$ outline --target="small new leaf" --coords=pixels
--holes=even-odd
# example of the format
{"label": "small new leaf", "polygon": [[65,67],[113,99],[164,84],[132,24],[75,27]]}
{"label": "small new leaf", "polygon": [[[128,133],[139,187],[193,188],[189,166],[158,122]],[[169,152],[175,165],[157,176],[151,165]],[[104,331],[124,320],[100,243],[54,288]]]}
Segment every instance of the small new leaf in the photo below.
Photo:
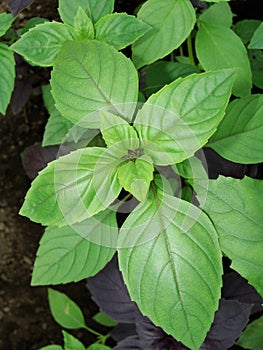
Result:
{"label": "small new leaf", "polygon": [[65,294],[58,291],[52,289],[48,289],[48,296],[51,312],[54,318],[61,326],[69,329],[86,328],[84,317],[82,312],[78,305],[74,302]]}
{"label": "small new leaf", "polygon": [[37,25],[24,34],[19,40],[14,43],[11,47],[14,51],[23,56],[27,60],[37,65],[46,67],[47,66],[52,66],[56,57],[61,49],[64,42],[74,40],[75,36],[73,29],[68,26],[64,24],[53,21],[54,22],[47,22]]}
{"label": "small new leaf", "polygon": [[64,340],[64,350],[86,350],[86,348],[79,340],[63,330],[62,331],[62,332]]}
{"label": "small new leaf", "polygon": [[95,24],[96,38],[97,40],[101,40],[113,46],[118,50],[122,49],[129,45],[133,43],[141,37],[148,32],[151,27],[147,24],[135,17],[124,13],[115,13],[107,15],[102,18]]}
{"label": "small new leaf", "polygon": [[144,201],[146,199],[151,181],[153,180],[153,173],[154,169],[152,161],[149,157],[144,155],[134,160],[136,161],[129,160],[119,165],[118,170],[118,178],[120,183],[126,191],[130,192],[134,197],[140,201]]}
{"label": "small new leaf", "polygon": [[263,24],[262,22],[255,32],[252,38],[248,47],[250,49],[263,49]]}
{"label": "small new leaf", "polygon": [[81,7],[79,7],[76,15],[74,19],[74,21],[73,28],[76,35],[77,39],[93,39],[94,37],[94,29],[93,24],[91,20]]}
{"label": "small new leaf", "polygon": [[123,119],[109,112],[105,111],[100,111],[100,127],[103,138],[110,149],[116,156],[121,157],[128,153],[128,150],[133,149],[137,149],[140,145],[138,136],[135,129],[131,126]]}

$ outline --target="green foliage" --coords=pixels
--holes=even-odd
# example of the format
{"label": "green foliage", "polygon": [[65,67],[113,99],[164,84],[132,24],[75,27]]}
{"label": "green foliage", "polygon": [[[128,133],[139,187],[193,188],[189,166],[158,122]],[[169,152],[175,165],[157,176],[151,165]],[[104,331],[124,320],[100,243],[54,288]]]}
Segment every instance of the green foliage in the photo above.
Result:
{"label": "green foliage", "polygon": [[[72,152],[49,163],[32,183],[19,214],[47,226],[38,250],[32,278],[32,285],[66,283],[80,280],[99,273],[117,252],[119,264],[129,293],[143,314],[166,332],[192,350],[200,349],[218,310],[222,284],[222,254],[230,258],[232,267],[263,295],[262,224],[262,181],[245,177],[241,180],[222,177],[210,181],[197,152],[204,147],[211,147],[223,157],[232,161],[247,164],[262,162],[262,97],[260,93],[251,95],[252,82],[256,87],[263,87],[261,40],[261,21],[242,21],[232,26],[232,11],[226,1],[212,1],[207,10],[196,11],[189,0],[147,0],[138,11],[137,17],[122,13],[113,13],[114,0],[59,0],[59,12],[63,23],[53,22],[41,23],[30,29],[12,45],[12,49],[34,64],[53,67],[49,86],[43,88],[44,101],[50,116],[44,135],[43,146],[65,143]],[[98,337],[98,341],[87,348],[94,350],[110,349],[105,344],[107,337],[87,328],[80,308],[64,294],[50,289],[49,298],[53,317],[65,328],[85,328]],[[5,44],[0,44],[5,63],[5,85],[0,85],[2,112],[12,91],[12,80],[15,75],[6,72],[14,69],[8,63],[13,53]],[[84,349],[84,345],[64,331],[65,349]],[[112,320],[100,313],[93,318],[103,325],[113,326]],[[124,203],[129,209],[123,224],[116,221],[116,212],[121,214]],[[132,60],[118,51],[132,44]],[[6,17],[6,24],[0,25],[3,33],[12,19]]]}
{"label": "green foliage", "polygon": [[5,13],[0,13],[0,36],[3,36],[7,31],[9,29],[15,18],[10,14],[3,12]]}
{"label": "green foliage", "polygon": [[115,321],[113,319],[102,312],[98,312],[97,314],[93,316],[93,319],[98,323],[104,326],[111,327],[116,326],[118,323]]}
{"label": "green foliage", "polygon": [[[130,121],[134,111],[134,105],[129,103],[137,101],[138,93],[138,80],[137,73],[130,60],[113,48],[102,42],[85,40],[86,41],[72,41],[65,44],[59,54],[54,64],[51,82],[52,94],[56,102],[56,106],[63,116],[75,124],[86,127],[93,128],[100,128],[98,110],[106,108]],[[81,85],[78,83],[81,78]]]}
{"label": "green foliage", "polygon": [[15,71],[15,62],[13,53],[9,48],[7,45],[0,43],[0,63],[1,69],[0,92],[0,112],[1,114],[5,114],[6,110],[11,98],[12,92],[14,87]]}
{"label": "green foliage", "polygon": [[69,298],[64,294],[58,291],[49,288],[48,293],[49,303],[52,315],[56,321],[62,326],[69,329],[86,328],[84,317],[78,305]]}
{"label": "green foliage", "polygon": [[226,111],[226,114],[217,131],[212,136],[207,145],[212,148],[225,158],[238,163],[247,164],[263,162],[263,156],[262,152],[263,146],[262,136],[263,124],[262,116],[263,110],[263,95],[252,95],[234,101],[230,103]]}
{"label": "green foliage", "polygon": [[190,33],[194,26],[195,20],[195,13],[191,3],[187,0],[164,0],[161,2],[157,0],[148,0],[143,5],[138,12],[138,18],[151,26],[152,28],[146,35],[135,43],[132,48],[133,52],[133,60],[137,68],[139,68],[147,64],[149,64],[167,55],[183,43]]}
{"label": "green foliage", "polygon": [[[201,210],[189,203],[168,195],[161,195],[151,190],[147,200],[139,205],[125,222],[120,231],[120,239],[119,262],[122,273],[132,299],[136,302],[143,314],[147,315],[157,325],[192,349],[199,349],[212,322],[214,313],[218,306],[218,300],[220,293],[222,268],[221,255],[216,232],[208,218]],[[199,315],[197,319],[194,315]]]}
{"label": "green foliage", "polygon": [[263,49],[263,24],[262,22],[256,30],[252,38],[248,47],[251,49]]}
{"label": "green foliage", "polygon": [[260,317],[260,318],[254,321],[250,324],[247,327],[244,332],[238,340],[237,343],[238,345],[248,349],[255,350],[260,350],[262,349],[263,339],[263,316]]}
{"label": "green foliage", "polygon": [[[232,30],[226,27],[204,22],[200,22],[196,38],[196,51],[198,59],[205,70],[232,68],[238,68],[238,73],[234,84],[233,91],[234,95],[239,96],[245,96],[250,93],[252,85],[252,75],[246,49],[241,40]],[[235,48],[235,54],[233,54],[233,48]]]}
{"label": "green foliage", "polygon": [[263,256],[261,252],[263,248],[262,225],[262,206],[260,205],[263,192],[263,181],[253,179],[246,177],[242,180],[220,177],[216,180],[210,180],[207,196],[204,209],[212,220],[219,235],[219,240],[221,248],[225,255],[232,259],[231,267],[237,271],[249,281],[249,283],[255,287],[262,296],[263,294],[263,281],[261,277],[263,272]]}

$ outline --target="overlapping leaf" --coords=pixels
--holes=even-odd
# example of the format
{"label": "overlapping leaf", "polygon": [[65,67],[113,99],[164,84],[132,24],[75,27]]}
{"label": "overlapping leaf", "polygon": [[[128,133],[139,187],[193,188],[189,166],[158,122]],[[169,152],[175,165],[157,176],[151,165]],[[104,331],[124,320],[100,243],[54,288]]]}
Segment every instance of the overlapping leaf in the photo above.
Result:
{"label": "overlapping leaf", "polygon": [[196,51],[198,59],[205,70],[232,68],[238,68],[238,74],[237,74],[233,89],[233,93],[237,96],[245,96],[250,93],[252,85],[252,77],[251,70],[246,49],[241,40],[232,30],[224,26],[220,26],[205,22],[201,22],[196,37]]}
{"label": "overlapping leaf", "polygon": [[237,344],[245,348],[250,349],[256,350],[260,350],[262,349],[263,339],[263,316],[260,317],[260,318],[254,321],[250,324],[248,326],[245,330],[244,332],[239,339],[238,338]]}
{"label": "overlapping leaf", "polygon": [[5,114],[6,110],[11,98],[12,92],[14,87],[15,75],[15,62],[13,52],[4,44],[0,43],[0,64],[1,68],[0,87],[0,112],[1,114]]}
{"label": "overlapping leaf", "polygon": [[118,181],[115,169],[119,161],[115,159],[109,151],[103,148],[92,147],[78,150],[73,152],[50,163],[39,175],[33,182],[26,196],[25,201],[19,213],[28,217],[33,221],[39,222],[44,225],[57,226],[64,226],[82,221],[90,217],[107,208],[119,194],[121,187]]}
{"label": "overlapping leaf", "polygon": [[188,0],[164,0],[161,2],[157,0],[148,0],[141,8],[138,13],[138,18],[140,19],[152,27],[152,29],[142,38],[137,41],[132,47],[133,59],[137,68],[139,68],[147,64],[149,64],[165,56],[181,45],[184,40],[188,37],[195,23],[195,12],[193,7]]}
{"label": "overlapping leaf", "polygon": [[20,39],[11,46],[13,50],[35,64],[41,66],[52,66],[56,57],[61,49],[64,42],[69,40],[73,40],[75,35],[72,29],[64,24],[53,21],[54,22],[47,22],[37,25],[24,34]]}
{"label": "overlapping leaf", "polygon": [[215,4],[210,7],[200,15],[199,19],[207,23],[211,23],[217,25],[221,25],[230,28],[232,24],[232,20],[233,14],[229,5],[225,2],[220,2],[216,4]]}
{"label": "overlapping leaf", "polygon": [[79,7],[76,15],[74,19],[73,29],[78,39],[93,39],[94,37],[94,28],[93,24],[91,20],[81,7]]}
{"label": "overlapping leaf", "polygon": [[150,97],[139,112],[135,120],[134,126],[143,142],[145,153],[150,155],[156,165],[165,165],[178,163],[191,156],[206,143],[208,139],[215,131],[217,126],[223,117],[225,109],[229,99],[234,78],[234,71],[232,69],[205,73],[181,78],[166,86],[158,92]]}
{"label": "overlapping leaf", "polygon": [[133,43],[141,37],[150,30],[150,26],[137,18],[133,16],[129,15],[125,13],[116,13],[107,15],[102,18],[95,24],[96,38],[97,40],[101,40],[113,46],[118,50],[122,49],[129,45]]}
{"label": "overlapping leaf", "polygon": [[138,92],[138,80],[137,73],[132,63],[124,55],[105,43],[96,41],[83,40],[81,41],[67,42],[63,47],[58,56],[55,62],[51,80],[52,94],[55,100],[56,106],[63,116],[75,123],[80,123],[80,126],[95,128],[99,128],[100,124],[99,109],[106,108],[129,121],[131,120],[135,108],[135,104],[129,102],[137,102]]}
{"label": "overlapping leaf", "polygon": [[263,130],[263,122],[262,118],[263,108],[263,95],[253,95],[231,102],[226,111],[226,114],[218,129],[209,141],[207,145],[211,147],[223,157],[234,162],[245,164],[258,163],[263,162],[263,156],[262,152],[263,146],[262,134]]}
{"label": "overlapping leaf", "polygon": [[64,340],[64,350],[86,350],[86,348],[79,340],[63,330],[62,331],[62,332]]}
{"label": "overlapping leaf", "polygon": [[263,185],[262,181],[253,179],[246,177],[242,180],[220,177],[216,180],[210,180],[206,203],[204,209],[209,215],[213,222],[219,235],[220,246],[224,253],[232,260],[231,267],[241,274],[263,296],[263,282],[262,278],[263,270],[263,257],[262,253],[263,247],[262,224],[262,213],[263,209],[262,204]]}
{"label": "overlapping leaf", "polygon": [[40,246],[37,253],[37,258],[35,262],[32,279],[32,285],[58,284],[63,283],[76,282],[80,280],[97,274],[112,258],[115,252],[117,241],[118,231],[115,213],[107,210],[91,218],[85,220],[79,224],[60,228],[56,227],[48,227],[45,232],[40,242]]}
{"label": "overlapping leaf", "polygon": [[170,334],[177,340],[194,350],[199,349],[213,320],[220,294],[222,266],[221,255],[216,233],[207,216],[196,207],[185,201],[163,194],[158,196],[151,191],[148,200],[140,204],[129,216],[120,230],[119,249],[119,258],[120,268],[131,297],[137,304],[142,313],[150,318],[154,324],[161,327],[166,333]]}

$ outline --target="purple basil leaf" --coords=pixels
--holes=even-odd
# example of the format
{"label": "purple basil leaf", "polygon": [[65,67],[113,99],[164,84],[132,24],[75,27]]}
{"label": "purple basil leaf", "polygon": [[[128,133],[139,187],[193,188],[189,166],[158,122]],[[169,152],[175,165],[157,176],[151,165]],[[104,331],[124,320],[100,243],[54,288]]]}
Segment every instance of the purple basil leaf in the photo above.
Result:
{"label": "purple basil leaf", "polygon": [[14,17],[18,15],[19,11],[20,13],[21,11],[32,3],[33,3],[34,0],[8,0],[7,2],[11,9],[12,14]]}
{"label": "purple basil leaf", "polygon": [[25,104],[28,100],[31,94],[32,90],[32,85],[28,82],[25,80],[21,80],[23,81],[18,81],[15,83],[15,87],[13,93],[12,92],[11,103],[10,103],[13,113],[15,114],[19,113],[24,106]]}
{"label": "purple basil leaf", "polygon": [[137,315],[136,322],[136,326],[137,332],[140,342],[142,349],[161,350],[189,350],[183,344],[177,341],[171,336],[167,335],[161,328],[155,326],[148,318],[141,315]]}
{"label": "purple basil leaf", "polygon": [[117,342],[118,342],[130,336],[137,335],[135,324],[130,323],[123,324],[125,323],[120,323],[111,330],[110,333],[111,337]]}
{"label": "purple basil leaf", "polygon": [[226,176],[230,176],[236,178],[242,178],[246,175],[255,178],[261,178],[263,174],[263,168],[262,163],[258,164],[243,164],[235,163],[231,161],[227,160],[222,157],[211,148],[204,148],[205,158],[206,158],[209,176],[212,179],[216,179],[220,174]]}
{"label": "purple basil leaf", "polygon": [[121,273],[118,268],[117,257],[115,256],[107,266],[95,276],[87,279],[87,286],[91,293],[93,299],[103,312],[112,317],[115,321],[123,323],[135,323],[135,314],[139,311],[135,303],[131,301],[126,287],[123,280]]}
{"label": "purple basil leaf", "polygon": [[249,282],[237,273],[233,271],[223,276],[223,283],[222,294],[225,299],[234,299],[239,301],[243,303],[252,304],[253,308],[252,309],[252,313],[259,312],[263,310],[262,303],[263,305],[263,299],[257,292],[254,287],[247,283]]}
{"label": "purple basil leaf", "polygon": [[143,348],[140,346],[140,342],[137,336],[131,336],[119,342],[112,350],[151,350],[149,349]]}
{"label": "purple basil leaf", "polygon": [[67,148],[64,146],[54,146],[42,147],[41,144],[34,144],[33,146],[27,147],[21,155],[22,159],[22,163],[28,177],[32,180],[38,175],[39,171],[46,167],[49,162],[54,160],[61,156],[69,153]]}
{"label": "purple basil leaf", "polygon": [[248,304],[240,303],[239,301],[229,300],[224,300],[220,300],[219,309],[215,314],[215,318],[210,330],[207,335],[206,339],[200,349],[203,350],[225,350],[232,346],[240,335],[242,331],[246,326],[248,322],[251,311],[252,306]]}

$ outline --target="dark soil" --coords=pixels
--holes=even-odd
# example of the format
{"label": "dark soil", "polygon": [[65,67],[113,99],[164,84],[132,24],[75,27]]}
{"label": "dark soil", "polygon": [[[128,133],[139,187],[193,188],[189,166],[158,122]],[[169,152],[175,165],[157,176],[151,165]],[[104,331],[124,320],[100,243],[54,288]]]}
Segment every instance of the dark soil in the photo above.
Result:
{"label": "dark soil", "polygon": [[[0,116],[0,162],[1,166],[0,177],[0,350],[35,350],[52,343],[62,344],[61,329],[55,322],[50,313],[47,298],[47,287],[30,287],[30,282],[33,265],[39,241],[45,229],[27,219],[18,215],[19,211],[30,183],[24,172],[21,161],[21,153],[28,146],[41,141],[44,129],[48,116],[43,104],[40,93],[40,86],[48,81],[50,71],[32,67],[26,76],[33,81],[33,95],[20,113],[14,116],[10,109],[5,117]],[[58,20],[57,1],[51,0],[37,0],[19,15],[15,25],[18,29],[29,19],[35,16]],[[78,303],[85,315],[87,323],[94,326],[90,320],[92,315],[96,312],[97,308],[91,301],[84,281],[79,283],[56,287],[65,292]],[[121,1],[116,1],[116,10],[131,13],[142,0]],[[87,346],[96,339],[80,329],[71,333],[78,337]],[[7,3],[3,0],[0,4],[0,12],[8,10]]]}

